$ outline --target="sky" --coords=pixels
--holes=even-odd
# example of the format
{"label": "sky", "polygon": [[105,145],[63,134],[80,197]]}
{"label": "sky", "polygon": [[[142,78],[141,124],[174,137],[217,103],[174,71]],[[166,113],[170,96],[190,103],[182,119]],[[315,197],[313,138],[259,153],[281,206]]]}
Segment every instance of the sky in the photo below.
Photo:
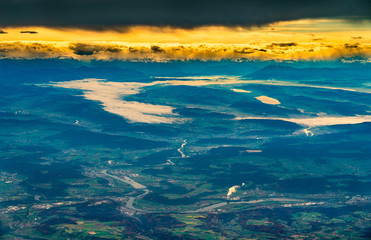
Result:
{"label": "sky", "polygon": [[243,60],[325,60],[356,57],[368,61],[371,57],[371,0],[327,0],[317,1],[265,0],[257,1],[235,0],[224,1],[218,0],[181,1],[171,0],[104,0],[53,0],[1,0],[0,7],[3,11],[0,17],[0,58],[73,58],[87,61],[93,59],[107,60],[111,59],[157,61],[202,59],[206,60],[214,60],[229,59],[238,61]]}

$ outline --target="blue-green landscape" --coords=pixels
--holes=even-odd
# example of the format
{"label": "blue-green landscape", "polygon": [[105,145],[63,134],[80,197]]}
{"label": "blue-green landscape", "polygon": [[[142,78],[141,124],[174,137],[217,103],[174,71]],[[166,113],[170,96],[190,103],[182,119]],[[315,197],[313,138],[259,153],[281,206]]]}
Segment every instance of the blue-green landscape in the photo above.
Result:
{"label": "blue-green landscape", "polygon": [[248,239],[370,239],[371,232],[371,63],[349,59],[325,61],[196,61],[141,62],[123,61],[80,61],[69,59],[1,59],[0,67],[0,239]]}

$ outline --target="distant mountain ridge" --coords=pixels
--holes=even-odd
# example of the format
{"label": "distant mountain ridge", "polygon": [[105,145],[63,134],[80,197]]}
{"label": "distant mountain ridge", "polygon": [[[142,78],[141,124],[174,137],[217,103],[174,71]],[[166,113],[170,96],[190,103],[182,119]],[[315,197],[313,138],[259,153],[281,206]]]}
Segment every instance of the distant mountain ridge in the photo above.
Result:
{"label": "distant mountain ridge", "polygon": [[330,79],[343,80],[347,79],[352,79],[369,80],[371,77],[371,68],[367,66],[354,68],[355,67],[347,68],[342,67],[340,68],[297,68],[288,66],[276,65],[269,65],[250,74],[243,76],[244,78],[253,79],[270,80],[268,79],[287,80],[293,80]]}

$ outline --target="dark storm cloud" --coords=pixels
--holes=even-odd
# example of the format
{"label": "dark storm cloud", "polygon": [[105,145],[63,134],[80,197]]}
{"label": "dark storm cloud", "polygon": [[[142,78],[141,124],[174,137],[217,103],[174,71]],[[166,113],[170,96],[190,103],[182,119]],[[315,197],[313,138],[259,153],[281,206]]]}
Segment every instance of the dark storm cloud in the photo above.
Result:
{"label": "dark storm cloud", "polygon": [[294,42],[286,42],[288,43],[284,42],[286,43],[273,43],[267,46],[267,48],[282,47],[290,47],[297,46],[298,44]]}
{"label": "dark storm cloud", "polygon": [[355,49],[359,47],[359,44],[358,43],[352,44],[347,44],[347,43],[344,45],[346,49]]}
{"label": "dark storm cloud", "polygon": [[351,17],[355,19],[370,19],[371,11],[371,0],[310,0],[306,1],[294,0],[230,0],[226,1],[216,0],[100,0],[0,0],[1,13],[0,18],[0,26],[32,26],[81,27],[99,29],[109,27],[114,29],[118,27],[138,24],[143,25],[168,25],[184,27],[191,27],[203,25],[242,25],[247,26],[264,24],[284,20],[293,20],[303,18],[344,17]]}
{"label": "dark storm cloud", "polygon": [[36,34],[39,32],[35,31],[20,31],[20,33],[25,34]]}
{"label": "dark storm cloud", "polygon": [[152,45],[151,47],[151,51],[155,53],[161,52],[165,52],[164,51],[161,47],[156,45]]}
{"label": "dark storm cloud", "polygon": [[78,43],[74,44],[70,44],[68,48],[73,51],[74,54],[82,56],[88,56],[99,53],[111,53],[109,54],[115,53],[119,53],[122,51],[119,47],[115,46],[97,45],[93,45],[81,43]]}

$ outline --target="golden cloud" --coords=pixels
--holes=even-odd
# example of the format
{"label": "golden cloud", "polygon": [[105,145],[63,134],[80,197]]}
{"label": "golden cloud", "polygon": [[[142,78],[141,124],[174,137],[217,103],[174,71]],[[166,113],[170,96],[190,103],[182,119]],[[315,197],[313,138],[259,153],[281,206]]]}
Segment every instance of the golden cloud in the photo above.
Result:
{"label": "golden cloud", "polygon": [[0,58],[23,58],[27,59],[36,58],[71,58],[81,60],[127,60],[150,61],[189,60],[221,60],[226,59],[239,61],[240,60],[328,60],[340,58],[347,58],[357,56],[365,58],[371,58],[371,44],[351,43],[330,43],[324,44],[320,42],[312,42],[303,44],[283,43],[272,43],[259,47],[255,45],[211,44],[133,44],[126,43],[120,44],[95,43],[95,44],[80,43],[30,42],[0,42]]}
{"label": "golden cloud", "polygon": [[[0,35],[0,57],[5,58],[72,58],[82,60],[115,60],[156,61],[183,60],[218,60],[227,59],[239,61],[248,60],[327,60],[345,57],[356,57],[371,58],[371,22],[360,25],[355,28],[346,21],[327,19],[308,19],[296,21],[275,23],[269,26],[252,28],[212,26],[187,29],[168,27],[133,26],[122,31],[97,31],[78,29],[57,29],[36,27],[22,28],[12,28],[4,29],[8,34]],[[28,31],[37,31],[39,34],[21,34],[19,30]]]}

